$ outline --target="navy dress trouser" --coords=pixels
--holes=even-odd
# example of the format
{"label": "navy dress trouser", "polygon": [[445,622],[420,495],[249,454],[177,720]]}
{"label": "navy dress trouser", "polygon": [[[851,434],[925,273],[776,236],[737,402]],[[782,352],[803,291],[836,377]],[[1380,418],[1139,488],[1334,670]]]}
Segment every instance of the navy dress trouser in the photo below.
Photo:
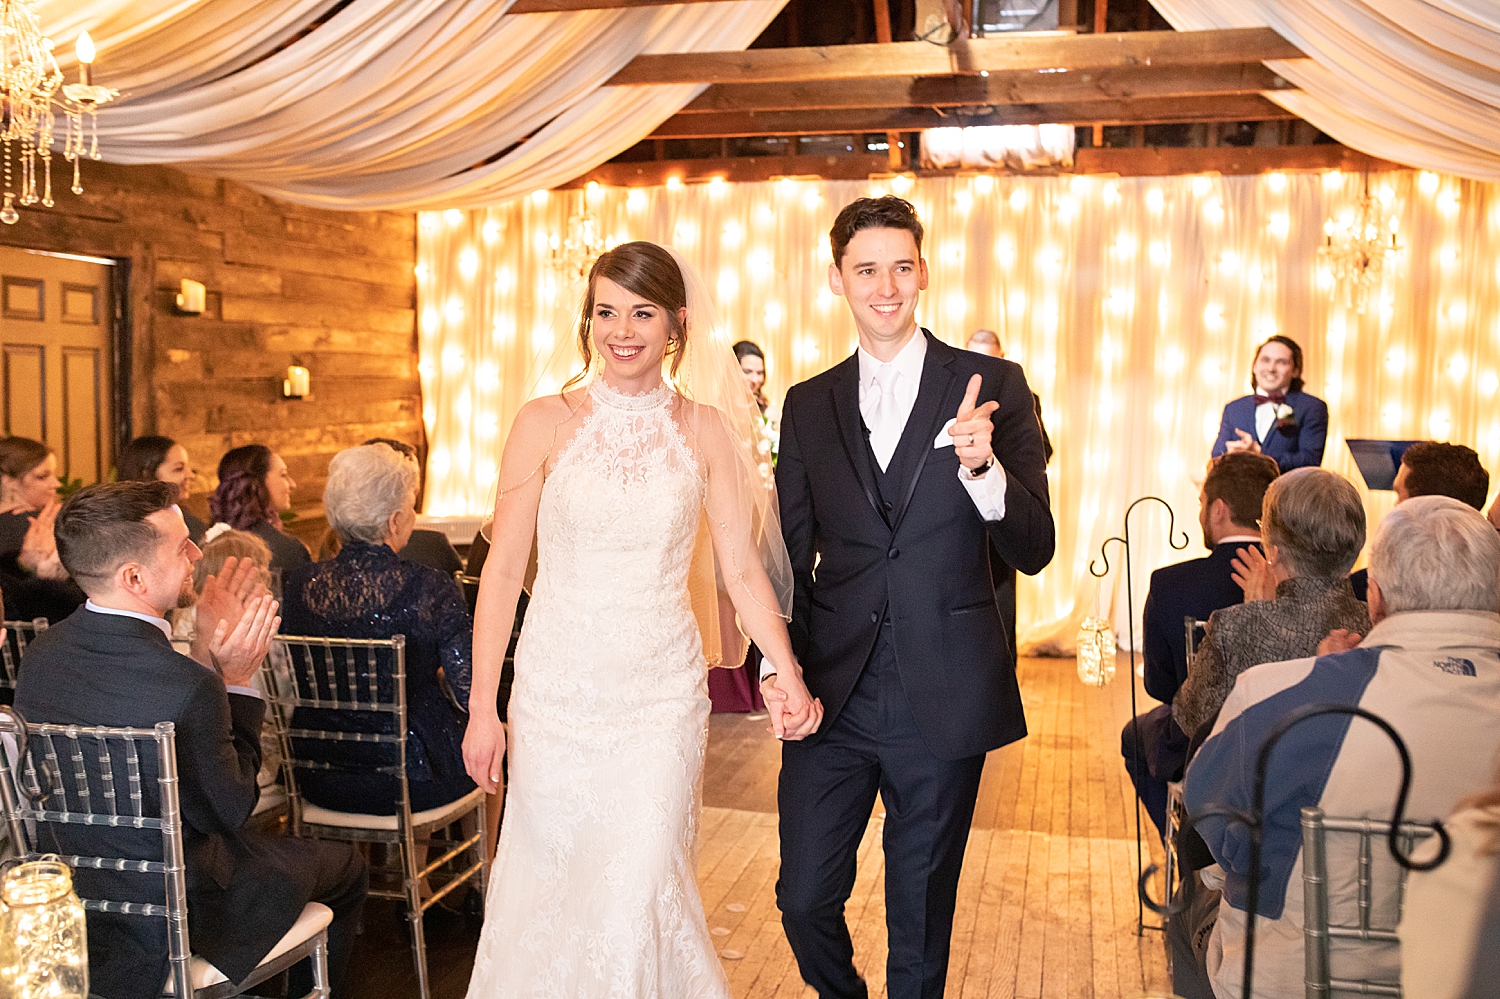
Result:
{"label": "navy dress trouser", "polygon": [[884,622],[871,657],[838,717],[816,743],[785,742],[778,791],[782,864],[776,894],[786,933],[804,979],[824,999],[865,999],[869,991],[853,965],[853,947],[843,909],[855,883],[857,850],[879,792],[885,811],[883,835],[888,936],[887,994],[892,999],[937,999],[944,992],[958,882],[985,756],[941,761],[927,750],[901,684],[889,622]]}

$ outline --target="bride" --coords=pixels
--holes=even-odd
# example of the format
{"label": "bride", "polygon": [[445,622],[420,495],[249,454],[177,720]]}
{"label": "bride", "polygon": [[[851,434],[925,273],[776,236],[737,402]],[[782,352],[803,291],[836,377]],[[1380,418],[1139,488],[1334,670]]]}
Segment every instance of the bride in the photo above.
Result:
{"label": "bride", "polygon": [[[473,681],[464,753],[468,773],[487,793],[496,791],[507,747],[510,755],[508,795],[469,999],[564,996],[609,999],[729,996],[727,982],[709,935],[695,872],[695,842],[709,707],[706,665],[738,666],[746,648],[731,623],[735,615],[777,673],[762,684],[777,738],[800,739],[817,730],[823,707],[807,693],[786,631],[792,580],[771,490],[759,474],[754,448],[753,402],[697,276],[666,249],[636,241],[604,253],[592,266],[577,335],[585,370],[570,386],[599,371],[587,386],[531,401],[520,410],[504,447],[490,553],[483,570],[476,614]],[[518,645],[509,711],[510,745],[495,711],[496,688],[534,538],[539,566]]]}

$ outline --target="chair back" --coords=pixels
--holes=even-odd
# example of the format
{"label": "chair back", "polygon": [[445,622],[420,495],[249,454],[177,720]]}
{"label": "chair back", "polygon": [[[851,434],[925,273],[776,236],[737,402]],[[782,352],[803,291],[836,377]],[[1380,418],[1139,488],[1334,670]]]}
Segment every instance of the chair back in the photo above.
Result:
{"label": "chair back", "polygon": [[454,577],[462,592],[471,617],[475,614],[476,610],[479,587],[481,580],[478,575],[471,575],[461,571],[455,571]]}
{"label": "chair back", "polygon": [[1200,634],[1205,631],[1206,622],[1190,616],[1185,616],[1184,621],[1186,665],[1189,670],[1195,658]]}
{"label": "chair back", "polygon": [[[1341,819],[1326,816],[1322,809],[1310,807],[1301,809],[1303,850],[1305,994],[1309,999],[1322,999],[1338,993],[1398,997],[1403,996],[1399,981],[1332,978],[1330,946],[1334,939],[1392,947],[1400,943],[1396,932],[1408,871],[1393,864],[1376,864],[1377,854],[1384,854],[1391,824],[1377,819]],[[1333,921],[1329,892],[1328,839],[1330,833],[1357,838],[1354,845],[1356,896],[1352,923]],[[1409,857],[1414,843],[1436,834],[1432,826],[1403,822],[1399,831],[1403,852]],[[1394,895],[1394,911],[1382,900]]]}
{"label": "chair back", "polygon": [[[82,898],[86,911],[165,919],[171,972],[176,996],[191,996],[183,833],[176,766],[174,724],[164,721],[151,728],[114,728],[28,723],[12,707],[0,706],[0,804],[16,854],[27,859],[54,852],[74,870],[108,871],[122,894],[157,895],[151,888],[160,883],[165,889],[165,903]],[[75,855],[49,846],[84,842],[91,849],[118,855]],[[141,848],[159,837],[159,853]]]}
{"label": "chair back", "polygon": [[[410,815],[410,795],[406,778],[407,710],[405,679],[405,635],[397,634],[388,639],[359,639],[304,636],[276,636],[263,673],[268,700],[277,724],[294,834],[301,834],[302,802],[298,787],[297,773],[312,771],[387,775],[397,790],[397,815]],[[348,758],[329,748],[347,744],[390,745],[394,757],[373,761]],[[339,762],[330,762],[329,756],[339,757]]]}
{"label": "chair back", "polygon": [[5,632],[4,641],[0,645],[0,689],[14,690],[18,679],[21,660],[27,645],[39,633],[48,629],[49,625],[48,618],[39,617],[29,621],[3,621]]}

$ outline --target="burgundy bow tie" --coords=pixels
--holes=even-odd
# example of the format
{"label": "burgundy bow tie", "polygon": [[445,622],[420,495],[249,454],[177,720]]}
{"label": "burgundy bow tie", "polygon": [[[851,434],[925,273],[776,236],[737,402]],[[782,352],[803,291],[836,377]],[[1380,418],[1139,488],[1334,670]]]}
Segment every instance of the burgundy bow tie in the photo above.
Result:
{"label": "burgundy bow tie", "polygon": [[1266,394],[1256,393],[1254,397],[1257,406],[1267,403],[1276,405],[1280,405],[1284,403],[1286,396],[1286,392],[1274,392]]}

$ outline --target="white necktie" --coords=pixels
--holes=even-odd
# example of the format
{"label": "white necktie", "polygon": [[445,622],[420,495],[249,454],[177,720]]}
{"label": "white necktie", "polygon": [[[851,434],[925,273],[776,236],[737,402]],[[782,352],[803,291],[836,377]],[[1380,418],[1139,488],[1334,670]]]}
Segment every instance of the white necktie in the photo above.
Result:
{"label": "white necktie", "polygon": [[903,428],[895,391],[896,383],[901,374],[893,364],[883,364],[874,372],[876,398],[867,418],[870,432],[870,446],[882,471],[886,470],[898,444]]}

